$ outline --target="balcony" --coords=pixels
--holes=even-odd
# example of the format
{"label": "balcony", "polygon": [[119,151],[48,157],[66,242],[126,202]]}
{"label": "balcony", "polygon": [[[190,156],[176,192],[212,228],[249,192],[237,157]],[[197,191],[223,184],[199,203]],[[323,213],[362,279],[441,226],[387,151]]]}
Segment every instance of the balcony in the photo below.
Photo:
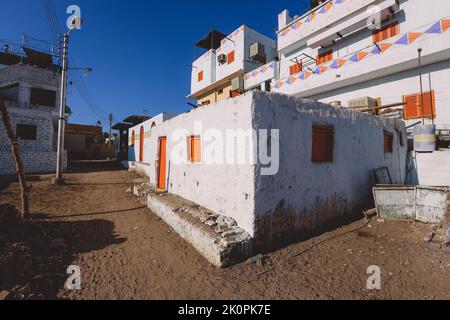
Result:
{"label": "balcony", "polygon": [[216,73],[215,68],[216,55],[215,50],[211,49],[198,58],[193,64],[192,74],[191,79],[191,95],[195,95],[202,90],[212,84],[215,80]]}
{"label": "balcony", "polygon": [[434,23],[419,29],[389,39],[385,41],[333,61],[317,66],[313,71],[307,71],[276,81],[272,85],[272,91],[302,97],[309,97],[355,84],[387,76],[404,71],[417,68],[417,48],[422,48],[423,64],[427,65],[450,59],[450,19],[443,19]]}
{"label": "balcony", "polygon": [[[324,32],[328,29],[335,27],[344,19],[361,14],[361,19],[353,21],[352,24],[358,24],[366,13],[366,8],[372,5],[381,5],[385,6],[385,3],[396,4],[395,0],[330,0],[299,18],[292,21],[278,31],[278,49],[281,51],[288,51],[297,49],[307,44],[307,40]],[[332,35],[344,29],[352,28],[352,25],[346,25],[332,31]]]}
{"label": "balcony", "polygon": [[244,86],[245,90],[249,90],[257,87],[263,83],[274,78],[277,72],[278,67],[278,63],[274,61],[269,63],[248,73],[244,77]]}

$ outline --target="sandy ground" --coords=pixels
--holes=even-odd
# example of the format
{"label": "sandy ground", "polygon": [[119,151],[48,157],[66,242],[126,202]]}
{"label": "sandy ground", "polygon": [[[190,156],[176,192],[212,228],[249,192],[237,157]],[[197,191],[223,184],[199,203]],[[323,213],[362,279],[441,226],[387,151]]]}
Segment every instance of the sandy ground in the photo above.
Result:
{"label": "sandy ground", "polygon": [[[19,189],[18,183],[0,177],[0,289],[11,292],[9,298],[26,299],[60,298],[79,299],[450,299],[450,250],[423,240],[433,226],[418,223],[400,222],[372,222],[364,228],[351,233],[366,223],[362,220],[304,242],[292,245],[269,255],[263,265],[244,263],[221,271],[209,264],[162,221],[148,210],[132,195],[125,192],[135,175],[112,165],[96,164],[77,168],[74,172],[67,175],[67,185],[61,187],[51,186],[51,175],[31,177],[32,182],[31,206],[33,221],[18,225],[10,216],[19,205],[17,193]],[[64,289],[67,267],[74,264],[81,268],[82,290],[73,291]],[[381,267],[382,289],[373,291],[367,290],[367,269],[371,264]],[[50,245],[56,238],[57,246]]]}

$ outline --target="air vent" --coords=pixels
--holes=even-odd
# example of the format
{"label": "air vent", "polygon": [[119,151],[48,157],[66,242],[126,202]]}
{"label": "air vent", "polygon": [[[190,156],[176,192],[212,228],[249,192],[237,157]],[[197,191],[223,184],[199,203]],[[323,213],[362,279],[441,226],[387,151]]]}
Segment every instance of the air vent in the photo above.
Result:
{"label": "air vent", "polygon": [[250,46],[250,60],[264,64],[266,63],[266,58],[265,49],[264,45],[261,44],[257,42]]}
{"label": "air vent", "polygon": [[227,61],[227,56],[224,54],[220,54],[219,56],[218,54],[217,60],[219,64],[225,64]]}

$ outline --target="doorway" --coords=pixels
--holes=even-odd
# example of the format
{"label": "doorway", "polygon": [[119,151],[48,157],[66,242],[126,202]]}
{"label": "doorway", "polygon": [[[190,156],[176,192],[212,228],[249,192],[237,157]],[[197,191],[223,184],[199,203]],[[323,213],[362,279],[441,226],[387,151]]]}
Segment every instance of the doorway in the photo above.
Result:
{"label": "doorway", "polygon": [[140,144],[139,161],[142,162],[143,162],[144,147],[144,143],[145,135],[144,128],[145,127],[141,126],[140,131]]}
{"label": "doorway", "polygon": [[159,191],[165,191],[167,190],[166,181],[166,159],[167,161],[166,157],[167,137],[160,137],[159,140],[158,162],[158,182],[157,187]]}

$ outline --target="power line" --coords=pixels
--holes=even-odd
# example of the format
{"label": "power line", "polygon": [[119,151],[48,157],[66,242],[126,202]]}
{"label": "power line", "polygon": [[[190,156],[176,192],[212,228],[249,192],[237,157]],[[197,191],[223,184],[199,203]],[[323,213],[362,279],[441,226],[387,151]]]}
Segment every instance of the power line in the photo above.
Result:
{"label": "power line", "polygon": [[[91,92],[90,92],[83,79],[80,75],[78,70],[72,70],[71,75],[73,78],[73,82],[80,96],[88,107],[96,116],[105,121],[109,118],[107,117],[108,113],[107,113],[99,106]],[[55,6],[53,0],[42,0],[43,6],[45,11],[52,35],[54,37],[59,41],[60,28],[59,21],[56,12]],[[71,65],[77,66],[73,57],[69,53],[69,57]]]}

